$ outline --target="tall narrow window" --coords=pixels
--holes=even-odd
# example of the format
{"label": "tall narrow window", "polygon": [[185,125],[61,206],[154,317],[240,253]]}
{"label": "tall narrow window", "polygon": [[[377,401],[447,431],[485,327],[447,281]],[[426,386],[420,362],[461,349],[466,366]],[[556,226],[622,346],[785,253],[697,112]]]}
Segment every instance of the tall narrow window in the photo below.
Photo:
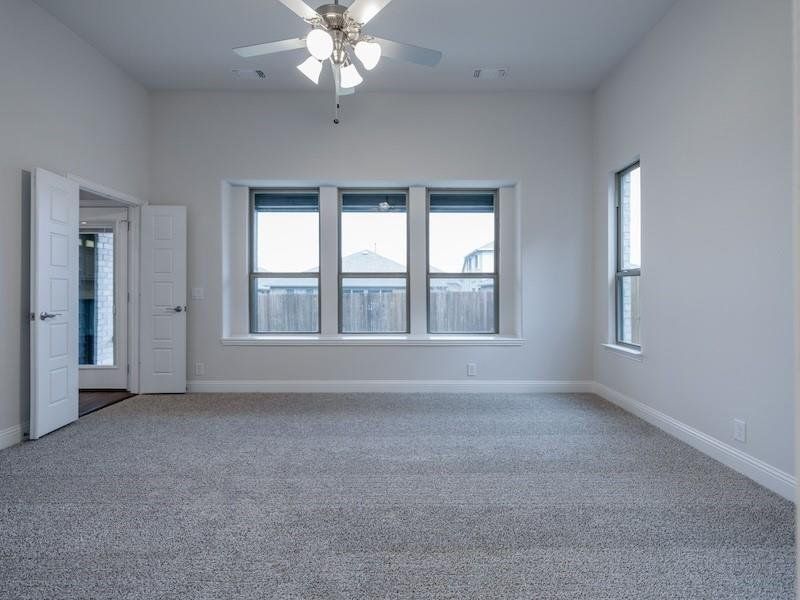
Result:
{"label": "tall narrow window", "polygon": [[341,193],[340,228],[340,316],[339,331],[346,334],[365,333],[408,333],[408,246],[407,192],[403,191],[346,191]]}
{"label": "tall narrow window", "polygon": [[317,191],[265,191],[253,190],[251,197],[251,219],[252,235],[250,289],[250,333],[319,333],[319,196]]}
{"label": "tall narrow window", "polygon": [[497,241],[498,217],[495,191],[430,191],[428,199],[428,279],[429,293],[428,328],[431,334],[490,334],[498,332],[498,305],[497,300],[498,280]]}
{"label": "tall narrow window", "polygon": [[616,343],[637,348],[641,348],[640,325],[640,303],[639,299],[642,249],[641,220],[641,178],[640,164],[637,162],[616,175],[616,215],[617,257],[616,276]]}

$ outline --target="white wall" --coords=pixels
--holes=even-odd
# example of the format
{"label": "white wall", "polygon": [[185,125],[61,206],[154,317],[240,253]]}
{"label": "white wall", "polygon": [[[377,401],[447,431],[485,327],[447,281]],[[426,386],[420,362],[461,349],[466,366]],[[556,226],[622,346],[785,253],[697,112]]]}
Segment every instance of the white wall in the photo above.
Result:
{"label": "white wall", "polygon": [[[596,93],[594,110],[595,308],[594,371],[597,382],[793,475],[793,409],[792,198],[792,37],[789,0],[680,0]],[[641,156],[643,191],[643,256],[642,299],[643,363],[634,362],[599,346],[608,339],[608,174],[637,156]],[[749,440],[746,444],[732,441],[732,419],[747,419]]]}
{"label": "white wall", "polygon": [[[396,95],[364,94],[344,99],[343,123],[337,127],[331,123],[332,98],[325,94],[182,93],[153,94],[152,194],[158,202],[188,205],[190,287],[205,287],[205,300],[192,302],[189,317],[189,366],[200,360],[207,364],[205,380],[362,380],[366,379],[435,380],[466,379],[466,361],[478,362],[479,379],[512,380],[587,380],[591,378],[591,307],[590,104],[588,95],[510,94]],[[221,182],[226,179],[257,179],[319,181],[378,181],[505,180],[518,182],[522,200],[523,336],[528,340],[523,347],[463,348],[399,347],[223,347],[221,343],[221,239],[220,206]]]}
{"label": "white wall", "polygon": [[38,166],[62,173],[70,172],[130,194],[146,197],[148,184],[147,150],[149,130],[149,105],[147,92],[51,16],[29,0],[1,0],[0,10],[0,199],[2,206],[0,225],[0,341],[0,435],[28,420],[28,343],[27,320],[29,280],[26,264],[29,226],[24,173]]}

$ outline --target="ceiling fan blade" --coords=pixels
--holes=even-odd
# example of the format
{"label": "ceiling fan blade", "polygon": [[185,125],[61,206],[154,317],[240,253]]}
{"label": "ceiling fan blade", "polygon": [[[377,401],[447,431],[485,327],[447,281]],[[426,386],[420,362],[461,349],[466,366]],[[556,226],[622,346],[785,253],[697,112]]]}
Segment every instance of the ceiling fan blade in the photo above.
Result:
{"label": "ceiling fan blade", "polygon": [[363,25],[367,23],[381,11],[392,0],[356,0],[348,7],[347,12],[355,21]]}
{"label": "ceiling fan blade", "polygon": [[246,58],[287,51],[304,48],[306,46],[306,42],[304,38],[295,38],[290,39],[235,48],[234,51],[240,56]]}
{"label": "ceiling fan blade", "polygon": [[317,12],[304,2],[301,0],[277,0],[282,4],[299,16],[304,19],[313,19],[319,16]]}
{"label": "ceiling fan blade", "polygon": [[355,88],[342,88],[340,84],[340,67],[336,66],[333,62],[330,62],[333,74],[334,81],[336,90],[336,96],[342,96],[351,95],[355,93]]}
{"label": "ceiling fan blade", "polygon": [[431,67],[436,66],[440,61],[443,54],[439,51],[393,41],[373,36],[369,36],[376,42],[380,44],[383,55],[395,59]]}

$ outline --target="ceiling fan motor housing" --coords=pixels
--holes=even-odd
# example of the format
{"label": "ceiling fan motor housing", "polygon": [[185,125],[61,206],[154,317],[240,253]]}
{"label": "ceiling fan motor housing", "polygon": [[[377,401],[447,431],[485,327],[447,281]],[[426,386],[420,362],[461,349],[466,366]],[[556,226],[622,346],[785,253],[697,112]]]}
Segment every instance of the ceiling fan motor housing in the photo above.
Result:
{"label": "ceiling fan motor housing", "polygon": [[317,8],[316,11],[322,18],[329,29],[343,29],[346,21],[345,14],[347,7],[336,4],[326,4]]}
{"label": "ceiling fan motor housing", "polygon": [[317,8],[316,10],[334,42],[334,48],[331,58],[332,62],[337,65],[343,65],[347,60],[347,45],[353,45],[359,40],[361,26],[346,15],[347,7],[336,4],[326,4]]}

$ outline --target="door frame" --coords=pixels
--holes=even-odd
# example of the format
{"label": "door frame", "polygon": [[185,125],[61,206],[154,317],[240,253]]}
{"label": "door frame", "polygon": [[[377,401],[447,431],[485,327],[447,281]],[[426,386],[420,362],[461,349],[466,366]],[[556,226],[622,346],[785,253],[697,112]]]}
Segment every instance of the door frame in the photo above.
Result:
{"label": "door frame", "polygon": [[131,195],[121,192],[68,172],[66,178],[77,183],[80,189],[121,203],[126,205],[128,209],[128,255],[127,276],[128,292],[127,323],[128,333],[127,337],[128,389],[131,393],[138,393],[140,389],[140,342],[140,254],[141,246],[140,241],[141,207],[147,203]]}

